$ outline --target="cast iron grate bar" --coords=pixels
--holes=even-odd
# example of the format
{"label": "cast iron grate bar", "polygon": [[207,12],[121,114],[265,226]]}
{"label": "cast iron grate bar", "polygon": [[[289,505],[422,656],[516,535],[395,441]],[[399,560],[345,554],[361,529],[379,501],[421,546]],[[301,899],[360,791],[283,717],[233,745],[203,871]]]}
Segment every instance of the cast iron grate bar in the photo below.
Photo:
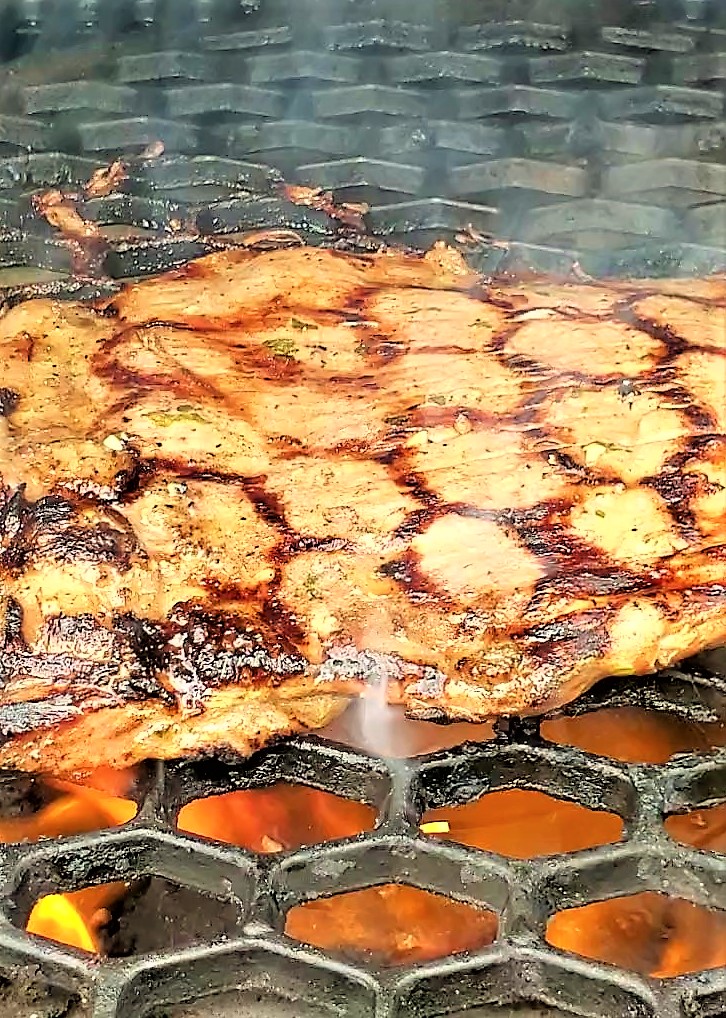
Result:
{"label": "cast iron grate bar", "polygon": [[[555,911],[621,895],[662,890],[705,907],[726,909],[726,856],[675,843],[663,829],[664,816],[704,806],[726,797],[726,750],[676,757],[661,766],[625,763],[543,740],[537,719],[501,724],[495,740],[440,751],[399,764],[311,736],[280,743],[243,762],[210,759],[150,765],[136,792],[141,809],[125,827],[32,844],[5,845],[0,852],[3,886],[0,961],[4,969],[32,964],[43,978],[90,1001],[92,1018],[140,1018],[152,1009],[253,983],[260,964],[268,970],[271,986],[281,993],[297,993],[326,1013],[388,1018],[445,1014],[448,1000],[458,1009],[524,999],[557,1000],[558,1008],[604,1018],[629,1014],[658,1018],[696,1014],[707,999],[726,1008],[726,974],[722,968],[667,980],[650,979],[557,951],[544,941],[545,922]],[[388,971],[349,962],[283,935],[286,911],[303,901],[386,883],[405,884],[498,912],[500,919],[496,943],[481,951]],[[25,934],[22,928],[33,903],[43,894],[156,874],[238,906],[244,919],[229,939],[145,956],[98,961]],[[278,781],[298,783],[372,804],[379,815],[375,830],[348,839],[265,856],[177,832],[174,820],[185,803],[214,794],[269,786]],[[625,833],[620,842],[572,853],[519,861],[423,835],[417,827],[425,810],[464,803],[488,792],[515,788],[542,789],[557,797],[621,816]],[[696,665],[692,670],[602,684],[563,713],[637,704],[700,722],[721,719],[726,711],[726,681]]]}

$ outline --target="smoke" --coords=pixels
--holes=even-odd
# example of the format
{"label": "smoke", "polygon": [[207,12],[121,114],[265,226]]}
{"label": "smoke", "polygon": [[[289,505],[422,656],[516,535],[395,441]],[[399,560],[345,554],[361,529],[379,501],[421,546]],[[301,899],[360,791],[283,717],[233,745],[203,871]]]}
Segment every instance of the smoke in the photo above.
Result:
{"label": "smoke", "polygon": [[[17,74],[31,82],[102,83],[104,87],[54,111],[51,95],[34,96],[34,120],[92,157],[99,156],[98,133],[82,124],[156,116],[169,156],[215,155],[268,164],[296,182],[332,189],[339,200],[367,200],[374,206],[369,225],[378,233],[400,234],[413,244],[453,235],[468,225],[509,242],[534,268],[560,270],[576,259],[589,274],[713,270],[726,262],[724,234],[726,131],[713,53],[719,47],[710,34],[726,22],[726,5],[671,3],[672,21],[663,25],[663,3],[591,0],[331,0],[57,0],[0,0],[0,59],[30,66],[13,67],[12,101],[23,109]],[[502,247],[471,253],[482,270],[494,270],[504,256]],[[138,52],[167,54],[146,64],[128,59]],[[0,112],[14,112],[0,100]]]}

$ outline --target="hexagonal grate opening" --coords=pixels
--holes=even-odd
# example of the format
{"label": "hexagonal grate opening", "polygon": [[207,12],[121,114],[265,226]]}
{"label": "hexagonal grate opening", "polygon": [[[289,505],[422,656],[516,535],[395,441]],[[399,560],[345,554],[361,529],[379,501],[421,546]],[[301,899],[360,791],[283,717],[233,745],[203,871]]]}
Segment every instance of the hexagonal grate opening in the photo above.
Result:
{"label": "hexagonal grate opening", "polygon": [[294,907],[286,914],[285,933],[292,938],[352,958],[383,966],[400,966],[480,949],[491,944],[497,936],[498,922],[496,914],[485,908],[479,908],[407,885],[384,884],[379,886],[314,900]]}
{"label": "hexagonal grate opening", "polygon": [[373,807],[327,792],[296,784],[278,783],[268,788],[236,791],[191,801],[180,810],[176,824],[180,831],[243,847],[255,852],[272,853],[350,837],[373,829],[376,817]]}
{"label": "hexagonal grate opening", "polygon": [[552,917],[547,926],[546,939],[553,946],[584,957],[605,962],[655,978],[667,978],[706,970],[726,965],[726,912],[709,909],[685,900],[654,892],[642,892],[561,911]]}
{"label": "hexagonal grate opening", "polygon": [[665,821],[665,827],[670,837],[679,842],[700,849],[726,853],[726,802],[714,806],[667,817]]}
{"label": "hexagonal grate opening", "polygon": [[126,957],[168,949],[180,949],[202,942],[211,943],[232,935],[241,923],[241,910],[235,902],[207,896],[196,890],[156,876],[140,878],[131,885],[122,882],[102,884],[67,893],[46,895],[38,900],[31,911],[26,924],[27,932],[85,952],[106,957]]}
{"label": "hexagonal grate opening", "polygon": [[663,712],[634,706],[608,708],[577,716],[544,721],[540,733],[549,741],[563,745],[573,746],[594,754],[626,762],[659,764],[667,762],[675,754],[689,752],[703,752],[726,745],[726,722],[699,722]]}
{"label": "hexagonal grate opening", "polygon": [[0,784],[0,843],[34,842],[45,838],[68,836],[121,826],[136,817],[137,805],[130,797],[137,777],[133,770],[115,772],[107,769],[86,776],[76,781],[61,780],[50,778],[15,777]]}
{"label": "hexagonal grate opening", "polygon": [[457,807],[445,807],[427,811],[422,818],[422,830],[426,834],[519,859],[531,858],[564,852],[570,852],[618,841],[622,837],[623,825],[621,818],[609,812],[597,811],[535,791],[515,789],[488,793],[472,802]]}

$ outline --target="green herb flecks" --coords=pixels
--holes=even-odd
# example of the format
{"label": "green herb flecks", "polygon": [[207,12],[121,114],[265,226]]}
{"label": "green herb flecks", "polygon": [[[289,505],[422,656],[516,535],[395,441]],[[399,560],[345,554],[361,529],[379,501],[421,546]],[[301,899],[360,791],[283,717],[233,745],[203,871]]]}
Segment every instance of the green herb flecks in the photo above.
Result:
{"label": "green herb flecks", "polygon": [[313,572],[309,572],[303,583],[303,586],[307,593],[310,599],[321,599],[321,595],[317,586],[317,577]]}
{"label": "green herb flecks", "polygon": [[157,411],[146,413],[144,416],[155,424],[160,427],[167,427],[181,423],[193,423],[208,424],[208,420],[192,408],[186,410],[186,404],[184,409],[180,408],[175,412]]}
{"label": "green herb flecks", "polygon": [[263,341],[263,345],[277,357],[283,357],[289,359],[294,359],[298,352],[295,342],[291,337],[282,335],[270,338]]}

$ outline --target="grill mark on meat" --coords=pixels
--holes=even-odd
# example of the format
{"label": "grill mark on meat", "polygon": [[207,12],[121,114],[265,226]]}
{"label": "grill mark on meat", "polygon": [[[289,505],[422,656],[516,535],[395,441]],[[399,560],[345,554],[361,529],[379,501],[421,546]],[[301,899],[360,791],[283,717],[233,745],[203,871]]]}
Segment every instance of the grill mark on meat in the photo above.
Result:
{"label": "grill mark on meat", "polygon": [[508,511],[494,514],[495,518],[514,532],[524,547],[539,560],[549,564],[548,573],[535,583],[527,614],[535,614],[548,597],[597,598],[639,589],[646,582],[643,572],[633,570],[617,563],[595,546],[578,538],[568,527],[570,505],[561,500],[539,505],[530,510]]}
{"label": "grill mark on meat", "polygon": [[211,397],[221,403],[225,402],[223,394],[207,380],[201,378],[182,366],[170,355],[166,354],[166,359],[173,364],[173,373],[169,374],[165,373],[157,374],[135,370],[120,363],[116,354],[123,344],[132,341],[134,336],[139,345],[140,328],[134,324],[113,333],[99,348],[92,360],[92,370],[112,384],[116,389],[125,389],[133,393],[135,401],[158,390],[173,389],[178,398]]}
{"label": "grill mark on meat", "polygon": [[448,510],[446,504],[437,499],[432,493],[428,493],[430,497],[430,505],[426,508],[412,512],[406,518],[392,533],[392,542],[407,542],[420,533],[436,518],[444,515]]}
{"label": "grill mark on meat", "polygon": [[660,473],[643,479],[642,484],[654,488],[664,501],[672,517],[686,540],[696,541],[702,536],[696,515],[691,505],[692,500],[698,495],[717,494],[721,489],[719,485],[709,481],[705,475],[694,472],[684,473],[683,468],[690,460],[698,459],[699,453],[707,451],[713,440],[711,433],[692,437],[683,449],[666,460]]}
{"label": "grill mark on meat", "polygon": [[430,428],[463,426],[473,429],[480,428],[489,429],[497,427],[506,422],[518,420],[519,414],[496,414],[468,406],[462,403],[454,406],[429,406],[413,408],[406,418],[407,428],[396,431],[389,436],[393,441],[403,439],[413,432]]}
{"label": "grill mark on meat", "polygon": [[671,325],[661,325],[652,319],[637,312],[634,306],[643,298],[640,294],[635,297],[624,300],[616,306],[615,312],[618,319],[629,325],[642,331],[663,343],[667,348],[671,359],[695,345],[690,343],[677,333]]}
{"label": "grill mark on meat", "polygon": [[398,557],[382,565],[378,570],[379,576],[394,580],[401,589],[413,606],[425,602],[436,601],[442,610],[453,611],[456,606],[456,600],[452,597],[423,570],[421,562],[421,557],[414,551],[410,549]]}
{"label": "grill mark on meat", "polygon": [[266,490],[264,486],[264,478],[246,479],[238,478],[248,496],[263,520],[278,531],[281,536],[281,544],[274,554],[280,554],[279,550],[296,541],[300,536],[286,519],[283,505],[280,499],[273,493]]}
{"label": "grill mark on meat", "polygon": [[[608,621],[612,618],[612,612],[598,608],[597,612],[585,613],[577,613],[551,623],[531,627],[523,638],[530,656],[545,662],[550,675],[555,679],[558,670],[574,655],[580,660],[594,660],[605,655],[609,647]],[[550,692],[546,688],[541,696],[540,703],[544,703]]]}
{"label": "grill mark on meat", "polygon": [[[617,665],[648,671],[659,661],[655,617],[700,635],[678,637],[685,652],[706,642],[706,632],[724,633],[724,585],[681,580],[667,550],[621,561],[572,528],[573,515],[597,492],[651,492],[658,537],[660,503],[673,521],[670,533],[696,555],[705,542],[694,500],[721,489],[693,467],[719,430],[714,414],[688,389],[676,357],[701,346],[634,312],[633,303],[659,288],[572,284],[572,304],[538,304],[502,285],[434,281],[422,257],[312,253],[297,248],[276,261],[244,251],[210,258],[165,275],[159,283],[194,286],[171,296],[168,315],[123,291],[97,314],[111,324],[90,360],[90,374],[106,386],[107,402],[99,408],[111,431],[128,431],[134,466],[121,472],[105,506],[74,477],[77,495],[26,499],[22,488],[0,495],[0,566],[8,580],[8,595],[0,589],[0,678],[0,730],[11,735],[54,727],[128,703],[162,703],[179,725],[203,716],[214,695],[266,688],[276,695],[305,699],[364,682],[384,660],[402,698],[414,716],[469,718],[540,709],[568,698]],[[234,490],[267,533],[264,577],[239,579],[211,570],[205,555],[217,554],[191,510],[185,522],[199,556],[194,589],[184,588],[176,607],[151,617],[111,612],[102,624],[91,615],[46,617],[35,642],[23,643],[22,605],[14,593],[28,566],[54,562],[103,564],[113,585],[126,572],[133,591],[160,556],[175,576],[180,552],[155,550],[152,520],[136,517],[138,534],[123,513],[146,493],[182,482],[198,485],[196,499],[204,499],[204,484],[230,491],[230,542],[240,541],[234,530]],[[680,409],[684,424],[655,473],[626,480],[584,455],[582,440],[560,442],[546,414],[553,404],[583,386],[597,394],[615,387],[641,421],[640,393]],[[199,462],[208,448],[137,440],[134,413],[145,400],[152,409],[170,396],[247,423],[264,440],[250,470]],[[431,545],[418,545],[432,527],[455,527],[467,520],[468,533],[491,535],[494,547],[470,547],[493,570],[486,601],[470,601],[426,560]],[[300,491],[279,484],[279,465],[302,457],[331,464],[331,485],[339,485],[343,464],[359,482],[333,511],[352,521],[348,535],[293,523],[296,502],[316,507],[316,479],[305,480]],[[626,327],[654,342],[633,378],[604,366],[604,338],[598,351],[600,367],[548,364],[547,353],[566,341],[568,328],[602,329],[605,322],[614,345],[627,351]],[[480,472],[494,491],[513,475],[522,480],[508,507],[449,498],[442,470],[471,471],[459,448],[484,449]],[[269,259],[281,275],[274,295],[260,303],[234,291],[240,309],[226,313],[223,299],[209,314],[188,310],[224,277],[233,292],[236,267],[259,266],[263,282]],[[339,371],[263,344],[289,319],[296,338],[328,359],[315,327],[338,329],[327,343],[355,341],[361,369]],[[505,312],[503,328],[484,318],[432,343],[425,332],[454,293]],[[404,357],[403,379],[417,376],[417,357],[441,358],[442,379],[451,362],[461,371],[464,395],[448,405],[438,403],[432,369],[411,397],[390,382]],[[476,356],[498,362],[516,382],[517,399],[467,405],[468,369],[475,380]],[[357,433],[310,435],[332,401],[365,395],[364,403],[339,403],[363,421]],[[304,560],[323,571],[334,593],[306,595],[290,571]],[[381,638],[404,650],[399,654],[350,646],[358,671],[340,658],[340,639],[377,638]],[[528,494],[527,470],[541,465],[555,475],[554,498]],[[161,370],[135,370],[122,360],[145,343],[160,349]],[[512,595],[497,591],[498,569],[508,569],[508,548],[526,572]],[[333,308],[293,289],[306,272],[332,290]],[[629,647],[621,613],[634,609],[643,613],[643,651]],[[268,422],[255,407],[256,385],[280,389]],[[193,356],[183,361],[155,330],[184,332]],[[523,328],[543,342],[531,358],[510,348]],[[407,288],[442,297],[410,303],[396,318],[396,293]],[[48,698],[32,700],[15,680],[22,675],[47,685]],[[303,724],[286,713],[255,745]],[[418,456],[428,431],[444,451],[437,460]],[[232,375],[196,370],[229,353]],[[367,498],[382,505],[374,529],[362,509]],[[443,648],[440,669],[427,664],[432,641]],[[28,395],[18,384],[17,400],[0,412],[12,417]],[[579,292],[585,305],[604,292],[602,311],[581,310]],[[381,291],[391,303],[378,322],[375,301]],[[637,450],[663,441],[645,431]],[[718,545],[705,549],[710,563],[724,559]],[[523,446],[485,440],[522,436]],[[290,388],[302,408],[291,420]],[[463,435],[477,436],[475,444],[456,446]],[[698,306],[713,308],[719,301],[703,299]],[[175,491],[165,509],[176,513]],[[317,276],[324,257],[329,271]]]}

